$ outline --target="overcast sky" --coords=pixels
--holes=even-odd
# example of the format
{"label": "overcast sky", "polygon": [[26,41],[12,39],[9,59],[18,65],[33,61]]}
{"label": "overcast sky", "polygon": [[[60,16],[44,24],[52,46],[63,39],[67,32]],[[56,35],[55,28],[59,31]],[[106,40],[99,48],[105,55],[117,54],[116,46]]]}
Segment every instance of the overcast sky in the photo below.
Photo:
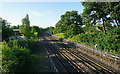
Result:
{"label": "overcast sky", "polygon": [[55,25],[58,21],[59,20],[61,15],[65,13],[67,11],[77,10],[80,13],[82,13],[84,8],[81,3],[82,2],[3,2],[1,3],[0,4],[0,17],[1,17],[11,23],[11,25],[16,25],[20,24],[20,25],[22,24],[21,19],[22,21],[22,17],[23,19],[27,13],[28,14],[30,19],[30,24],[31,26],[36,25],[40,27],[44,27],[43,28],[51,26],[55,26]]}

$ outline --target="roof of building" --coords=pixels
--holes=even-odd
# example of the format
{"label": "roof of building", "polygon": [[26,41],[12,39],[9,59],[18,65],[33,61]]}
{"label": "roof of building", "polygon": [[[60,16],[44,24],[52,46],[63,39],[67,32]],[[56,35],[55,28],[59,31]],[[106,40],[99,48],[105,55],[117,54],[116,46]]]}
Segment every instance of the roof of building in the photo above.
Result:
{"label": "roof of building", "polygon": [[13,31],[19,31],[19,29],[13,29]]}

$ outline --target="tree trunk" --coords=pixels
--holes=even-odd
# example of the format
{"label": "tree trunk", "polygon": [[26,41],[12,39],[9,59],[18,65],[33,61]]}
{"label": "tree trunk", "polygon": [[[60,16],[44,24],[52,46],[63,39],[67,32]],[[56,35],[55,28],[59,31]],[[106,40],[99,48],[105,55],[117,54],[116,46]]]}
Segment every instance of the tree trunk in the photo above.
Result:
{"label": "tree trunk", "polygon": [[103,27],[104,35],[106,35],[106,31],[104,21],[104,19],[102,17],[103,23]]}
{"label": "tree trunk", "polygon": [[116,25],[118,29],[119,26],[117,21],[115,17],[115,21],[117,25]]}

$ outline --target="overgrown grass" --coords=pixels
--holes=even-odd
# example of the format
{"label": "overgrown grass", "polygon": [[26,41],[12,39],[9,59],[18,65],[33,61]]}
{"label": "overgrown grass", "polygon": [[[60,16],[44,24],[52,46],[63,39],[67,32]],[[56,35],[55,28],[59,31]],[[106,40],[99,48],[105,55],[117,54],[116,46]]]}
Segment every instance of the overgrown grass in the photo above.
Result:
{"label": "overgrown grass", "polygon": [[56,34],[53,34],[62,38],[65,38],[65,34],[64,36],[65,33],[60,33]]}
{"label": "overgrown grass", "polygon": [[[38,49],[34,51],[34,49],[31,55],[32,62],[31,63],[29,72],[52,72],[52,69],[50,60],[49,60],[45,50],[41,42],[40,41],[38,45],[39,45],[39,47]],[[38,47],[38,46],[37,46],[37,47]]]}
{"label": "overgrown grass", "polygon": [[95,48],[95,46],[93,45],[88,44],[84,43],[72,38],[68,38],[68,40],[72,40],[71,41],[79,43],[85,45],[89,46],[93,48]]}

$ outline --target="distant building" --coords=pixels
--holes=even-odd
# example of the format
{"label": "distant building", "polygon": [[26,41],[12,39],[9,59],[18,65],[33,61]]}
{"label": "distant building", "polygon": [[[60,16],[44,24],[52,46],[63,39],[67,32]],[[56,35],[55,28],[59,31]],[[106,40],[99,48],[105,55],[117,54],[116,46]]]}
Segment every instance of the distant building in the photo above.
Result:
{"label": "distant building", "polygon": [[23,36],[10,36],[8,39],[11,40],[18,39],[20,39],[18,38],[23,39]]}
{"label": "distant building", "polygon": [[8,39],[11,40],[18,39],[20,39],[18,38],[23,39],[22,33],[19,32],[19,29],[13,29],[14,35],[9,37]]}
{"label": "distant building", "polygon": [[15,36],[21,36],[23,34],[19,32],[19,29],[13,29],[14,35]]}

